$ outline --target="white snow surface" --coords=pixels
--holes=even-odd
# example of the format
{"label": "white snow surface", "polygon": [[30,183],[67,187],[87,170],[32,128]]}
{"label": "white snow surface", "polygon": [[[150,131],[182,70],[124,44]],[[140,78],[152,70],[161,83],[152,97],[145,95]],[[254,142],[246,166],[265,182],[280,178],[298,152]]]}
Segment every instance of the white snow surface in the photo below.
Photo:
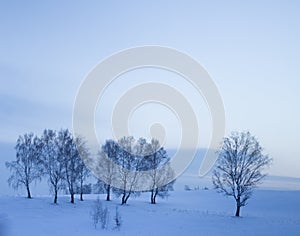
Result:
{"label": "white snow surface", "polygon": [[[180,189],[173,191],[168,199],[157,199],[158,203],[154,205],[149,203],[149,193],[144,193],[138,198],[130,198],[127,205],[120,206],[120,199],[115,198],[110,202],[105,202],[105,195],[86,195],[84,201],[80,202],[76,195],[76,204],[70,204],[68,196],[60,196],[57,205],[52,204],[53,199],[49,196],[36,196],[32,199],[18,196],[14,197],[8,196],[0,196],[0,236],[25,236],[70,235],[74,236],[85,235],[198,235],[256,235],[299,235],[300,229],[300,191],[256,190],[248,205],[241,210],[242,217],[234,217],[235,206],[232,198],[226,198],[212,189],[206,190],[200,188],[199,190],[185,191]],[[109,224],[107,229],[101,229],[100,224],[95,230],[90,215],[91,210],[97,197],[101,199],[104,206],[109,207]],[[119,231],[114,228],[113,221],[117,205],[122,218],[122,225]]]}

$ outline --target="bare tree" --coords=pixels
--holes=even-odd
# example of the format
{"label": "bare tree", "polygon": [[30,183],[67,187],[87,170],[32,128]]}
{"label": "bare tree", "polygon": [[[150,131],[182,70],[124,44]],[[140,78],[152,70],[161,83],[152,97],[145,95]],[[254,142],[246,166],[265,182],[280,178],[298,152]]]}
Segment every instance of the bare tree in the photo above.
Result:
{"label": "bare tree", "polygon": [[80,160],[80,156],[75,142],[72,136],[72,135],[68,129],[64,129],[66,130],[60,130],[58,133],[58,140],[59,154],[63,160],[65,172],[65,181],[67,186],[66,186],[69,192],[71,200],[71,203],[74,203],[74,197],[76,190],[79,178],[78,172]]}
{"label": "bare tree", "polygon": [[163,198],[168,196],[168,191],[173,190],[174,181],[170,181],[174,178],[174,172],[168,162],[170,159],[167,154],[163,147],[160,147],[158,140],[152,139],[150,145],[149,143],[150,149],[150,155],[145,156],[146,167],[149,172],[149,178],[151,182],[151,204],[156,204],[156,197],[159,196]]}
{"label": "bare tree", "polygon": [[91,209],[91,212],[90,213],[95,230],[100,220],[101,215],[102,211],[102,203],[101,203],[99,198],[97,198],[97,199],[93,205]]}
{"label": "bare tree", "polygon": [[124,137],[117,141],[119,146],[118,151],[117,163],[121,168],[119,169],[117,177],[122,185],[122,189],[114,189],[114,193],[117,195],[122,195],[122,205],[127,203],[128,199],[132,194],[139,195],[139,192],[133,191],[138,183],[138,179],[137,176],[139,169],[141,165],[141,159],[135,154],[136,150],[135,144],[135,139],[131,136],[127,137]]}
{"label": "bare tree", "polygon": [[85,180],[90,176],[90,172],[88,168],[86,167],[85,162],[91,161],[89,157],[90,155],[88,148],[86,147],[86,143],[82,137],[76,137],[76,146],[79,153],[77,154],[80,154],[80,158],[77,158],[78,164],[77,168],[79,184],[80,201],[83,201],[84,185]]}
{"label": "bare tree", "polygon": [[99,174],[101,175],[101,179],[105,180],[104,182],[99,180],[96,184],[103,185],[106,193],[106,201],[110,201],[111,192],[112,186],[111,187],[112,182],[116,179],[116,174],[115,165],[112,164],[112,162],[117,162],[119,149],[118,143],[112,140],[107,140],[105,144],[102,147],[100,152],[98,153],[99,157]]}
{"label": "bare tree", "polygon": [[114,222],[115,220],[115,225],[114,229],[120,230],[122,223],[122,218],[118,208],[118,206],[116,206],[115,213]]}
{"label": "bare tree", "polygon": [[[145,138],[139,138],[136,142],[133,137],[122,137],[116,144],[113,140],[107,143],[102,150],[102,156],[107,155],[113,161],[121,167],[113,172],[110,172],[110,162],[103,161],[107,168],[102,172],[107,176],[104,177],[106,184],[113,179],[118,181],[122,184],[120,189],[113,188],[113,191],[117,196],[122,195],[122,204],[126,204],[131,195],[135,196],[140,194],[140,191],[135,191],[139,187],[148,186],[151,193],[151,203],[156,204],[156,196],[164,197],[168,196],[168,191],[172,190],[174,172],[168,162],[169,158],[166,151],[160,146],[158,141],[154,139],[149,144]],[[139,174],[144,171],[148,172],[147,176]],[[113,173],[113,178],[111,177],[111,173]]]}
{"label": "bare tree", "polygon": [[79,187],[80,201],[83,201],[83,195],[86,191],[85,192],[86,185],[84,184],[86,179],[90,176],[90,172],[88,168],[87,168],[84,163],[80,158],[79,162],[78,171],[79,183]]}
{"label": "bare tree", "polygon": [[59,155],[59,149],[60,145],[57,138],[57,134],[55,131],[51,130],[44,130],[43,134],[41,137],[42,148],[41,151],[42,161],[44,169],[44,173],[48,176],[48,183],[50,184],[51,190],[54,194],[54,203],[56,204],[57,203],[58,193],[60,189],[64,187],[63,182],[65,176],[64,161],[62,155]]}
{"label": "bare tree", "polygon": [[99,222],[101,223],[101,227],[102,229],[106,229],[108,224],[109,218],[109,212],[107,207],[103,207],[102,204],[102,203],[99,198],[95,201],[95,202],[92,208],[91,212],[91,216],[93,223],[94,227],[96,228]]}
{"label": "bare tree", "polygon": [[9,185],[16,189],[22,186],[26,187],[27,193],[27,197],[31,199],[30,184],[36,181],[40,181],[42,176],[39,156],[40,154],[40,144],[39,140],[33,133],[29,133],[18,137],[17,143],[15,147],[16,153],[16,161],[6,162],[6,167],[10,169],[11,175],[8,180]]}
{"label": "bare tree", "polygon": [[253,190],[261,181],[266,176],[261,172],[266,166],[270,164],[271,160],[268,156],[263,154],[263,150],[256,138],[248,132],[233,132],[230,136],[225,138],[221,149],[219,152],[219,156],[213,175],[213,184],[216,189],[227,196],[232,196],[236,202],[236,211],[235,216],[240,216],[240,208],[246,205],[247,201],[251,197]]}

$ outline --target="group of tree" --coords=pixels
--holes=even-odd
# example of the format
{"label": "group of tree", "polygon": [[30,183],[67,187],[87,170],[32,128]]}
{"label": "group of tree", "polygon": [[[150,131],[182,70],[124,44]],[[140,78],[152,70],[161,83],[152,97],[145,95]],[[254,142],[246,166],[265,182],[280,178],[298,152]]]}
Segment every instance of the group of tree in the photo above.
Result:
{"label": "group of tree", "polygon": [[[91,192],[91,184],[85,184],[85,180],[90,176],[90,172],[85,164],[88,161],[92,160],[83,138],[73,137],[71,133],[68,129],[64,129],[57,131],[46,129],[41,136],[34,135],[33,133],[25,134],[17,139],[16,150],[16,160],[11,162],[6,162],[6,166],[10,169],[11,175],[8,180],[9,185],[16,189],[20,187],[25,187],[27,191],[27,197],[31,199],[30,185],[35,182],[40,181],[44,178],[49,182],[50,189],[54,196],[54,203],[57,203],[58,194],[62,189],[70,193],[71,203],[75,202],[74,195],[80,193],[80,200],[83,200],[83,194],[87,192]],[[138,175],[138,171],[148,171],[147,179],[151,186],[148,190],[151,194],[151,203],[155,205],[157,196],[164,198],[168,195],[168,191],[173,190],[173,184],[172,179],[174,174],[168,163],[170,159],[167,153],[157,140],[153,139],[148,143],[145,139],[141,138],[136,141],[133,137],[124,137],[117,141],[111,140],[107,140],[98,153],[97,169],[99,169],[98,174],[100,178],[96,185],[98,189],[102,189],[106,194],[106,200],[111,200],[111,191],[117,196],[121,196],[121,203],[125,205],[131,195],[137,196],[142,192],[137,190],[139,185],[145,183],[145,179],[141,179]],[[121,183],[118,188],[112,186],[116,182]],[[164,165],[168,167],[163,169],[157,168]]]}
{"label": "group of tree", "polygon": [[[131,195],[138,196],[141,192],[150,191],[150,202],[155,205],[157,196],[163,198],[168,196],[168,192],[173,190],[174,180],[173,182],[174,172],[170,166],[170,158],[167,153],[157,140],[153,139],[149,142],[143,138],[136,140],[131,136],[121,138],[117,141],[111,140],[107,140],[98,154],[99,158],[99,170],[100,180],[98,181],[98,185],[106,194],[106,200],[110,200],[112,191],[116,196],[121,196],[121,204],[126,204]],[[138,189],[142,189],[142,185],[148,185],[148,190],[141,191]],[[148,173],[141,177],[139,174],[140,172]],[[112,183],[118,183],[118,188]]]}
{"label": "group of tree", "polygon": [[15,147],[16,151],[16,160],[11,162],[6,162],[6,166],[10,169],[11,175],[8,180],[9,185],[16,189],[20,187],[25,187],[27,191],[27,197],[31,199],[30,185],[35,182],[39,181],[43,178],[46,178],[49,184],[51,191],[54,195],[54,203],[57,203],[58,192],[63,189],[67,189],[71,198],[71,203],[74,203],[74,195],[79,189],[80,196],[80,200],[83,200],[84,186],[85,188],[84,181],[89,175],[89,171],[86,167],[83,160],[78,151],[78,148],[84,149],[87,155],[84,157],[88,157],[88,150],[85,146],[85,141],[81,138],[74,138],[68,129],[63,129],[57,132],[57,131],[46,129],[40,137],[31,133],[21,136],[17,139],[17,143]]}
{"label": "group of tree", "polygon": [[[71,203],[74,203],[74,194],[79,193],[81,201],[83,193],[90,191],[91,185],[83,184],[90,173],[84,163],[89,160],[89,152],[83,138],[74,138],[68,129],[58,131],[44,130],[43,134],[39,137],[31,133],[19,136],[16,146],[16,160],[5,164],[12,172],[7,182],[14,188],[25,187],[27,191],[27,197],[31,199],[30,186],[33,182],[39,181],[45,176],[54,195],[54,203],[57,203],[58,192],[63,189],[67,189],[71,198]],[[164,198],[173,187],[174,172],[170,166],[170,158],[167,153],[157,140],[153,139],[149,142],[143,138],[136,140],[130,136],[116,140],[107,140],[98,153],[96,168],[99,179],[96,185],[100,192],[106,193],[106,200],[110,201],[112,192],[116,195],[121,197],[121,203],[126,204],[130,196],[136,196],[145,191],[150,192],[150,202],[155,205],[157,196]],[[265,176],[263,169],[270,164],[271,160],[267,155],[263,154],[263,149],[257,139],[248,132],[234,132],[228,137],[224,138],[223,144],[219,152],[219,156],[213,172],[213,184],[216,189],[227,196],[232,196],[236,202],[236,216],[240,216],[240,208],[246,205],[255,188]],[[145,184],[149,187],[144,190],[141,186]],[[141,176],[140,172],[148,174]]]}

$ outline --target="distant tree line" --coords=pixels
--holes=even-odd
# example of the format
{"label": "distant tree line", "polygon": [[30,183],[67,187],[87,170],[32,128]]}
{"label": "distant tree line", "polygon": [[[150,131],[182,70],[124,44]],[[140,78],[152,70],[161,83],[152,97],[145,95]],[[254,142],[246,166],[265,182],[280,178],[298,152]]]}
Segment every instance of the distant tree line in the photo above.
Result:
{"label": "distant tree line", "polygon": [[[62,190],[67,191],[70,195],[71,203],[75,202],[74,195],[80,193],[80,200],[83,200],[83,194],[91,192],[92,185],[84,183],[91,174],[84,163],[90,160],[90,154],[86,144],[82,137],[73,137],[71,133],[68,129],[64,129],[57,131],[46,128],[40,137],[31,133],[19,137],[15,146],[16,154],[16,160],[10,162],[6,162],[6,167],[10,170],[11,174],[8,180],[9,185],[14,188],[25,187],[27,192],[27,197],[31,198],[30,188],[31,184],[42,180],[42,178],[46,178],[48,182],[50,189],[54,196],[54,203],[57,203],[58,197],[58,193]],[[98,152],[98,163],[101,177],[105,182],[99,179],[96,185],[98,192],[102,192],[106,193],[106,200],[110,201],[112,192],[117,196],[121,196],[121,203],[126,204],[130,196],[138,196],[141,192],[134,190],[138,181],[137,176],[133,176],[129,174],[131,170],[140,171],[149,170],[149,178],[153,187],[149,190],[151,203],[155,205],[157,196],[164,198],[168,195],[168,191],[173,190],[173,182],[170,182],[174,174],[171,168],[167,168],[168,171],[159,171],[158,167],[165,164],[168,165],[169,158],[166,151],[159,144],[157,140],[153,139],[148,143],[145,139],[141,138],[137,141],[132,137],[124,137],[117,141],[111,140],[107,140]],[[123,188],[117,189],[112,186],[113,181],[121,181]],[[122,172],[115,170],[115,165],[111,165],[112,162],[117,164],[122,167]]]}

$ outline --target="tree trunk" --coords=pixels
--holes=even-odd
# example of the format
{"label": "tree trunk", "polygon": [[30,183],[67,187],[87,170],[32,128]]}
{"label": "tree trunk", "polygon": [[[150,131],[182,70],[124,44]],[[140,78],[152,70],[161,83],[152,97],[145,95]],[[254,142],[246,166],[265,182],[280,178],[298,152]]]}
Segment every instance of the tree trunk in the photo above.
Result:
{"label": "tree trunk", "polygon": [[240,216],[240,206],[241,208],[240,201],[240,197],[238,197],[236,201],[236,211],[235,216],[238,217]]}
{"label": "tree trunk", "polygon": [[130,197],[130,193],[126,194],[126,192],[124,192],[122,198],[122,205],[126,204],[129,197]]}
{"label": "tree trunk", "polygon": [[154,190],[152,188],[151,193],[151,204],[154,204]]}
{"label": "tree trunk", "polygon": [[240,206],[238,206],[237,205],[236,212],[235,216],[238,217],[240,216]]}
{"label": "tree trunk", "polygon": [[151,204],[156,204],[156,197],[158,193],[158,189],[154,189],[156,190],[152,189],[151,192]]}
{"label": "tree trunk", "polygon": [[107,185],[107,195],[106,200],[109,201],[110,201],[110,187],[111,189],[110,185]]}
{"label": "tree trunk", "polygon": [[126,195],[127,194],[123,193],[122,200],[122,205],[126,203],[125,201]]}
{"label": "tree trunk", "polygon": [[156,189],[154,195],[153,200],[153,204],[156,204],[156,197],[158,193],[158,189]]}
{"label": "tree trunk", "polygon": [[29,187],[29,185],[26,186],[27,192],[27,198],[31,199],[31,195]]}
{"label": "tree trunk", "polygon": [[71,203],[74,203],[74,193],[69,194],[71,195]]}
{"label": "tree trunk", "polygon": [[125,204],[126,204],[128,199],[130,196],[130,194],[128,194],[125,199]]}
{"label": "tree trunk", "polygon": [[81,180],[80,185],[80,201],[83,201],[83,183]]}
{"label": "tree trunk", "polygon": [[54,203],[55,204],[57,204],[57,189],[55,189]]}

